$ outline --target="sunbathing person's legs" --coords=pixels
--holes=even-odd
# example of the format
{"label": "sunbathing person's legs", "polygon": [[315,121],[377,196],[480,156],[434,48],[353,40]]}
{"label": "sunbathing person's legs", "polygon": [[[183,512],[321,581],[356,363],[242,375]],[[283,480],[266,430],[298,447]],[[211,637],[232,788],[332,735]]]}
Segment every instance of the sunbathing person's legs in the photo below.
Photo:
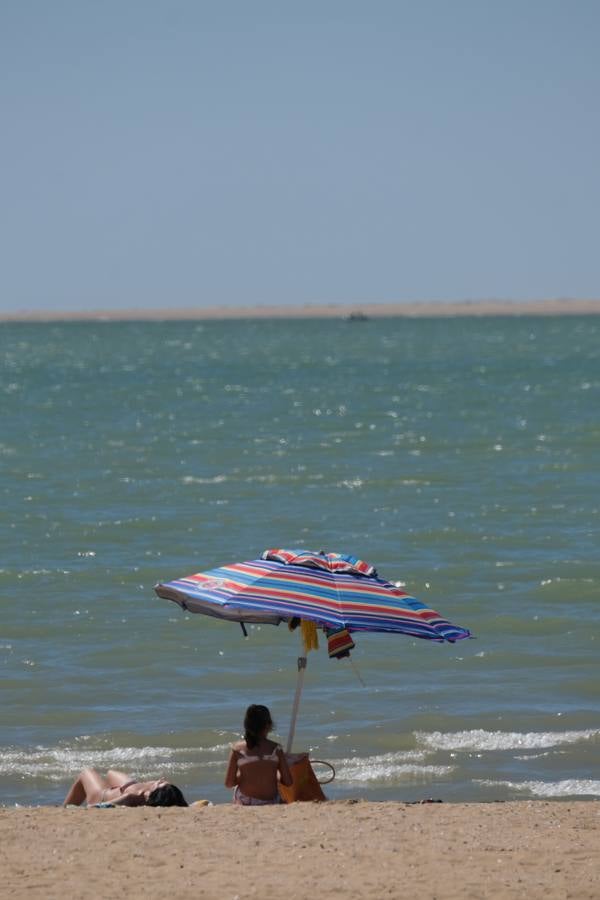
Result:
{"label": "sunbathing person's legs", "polygon": [[101,802],[104,791],[108,785],[98,772],[91,768],[87,768],[82,771],[79,776],[70,789],[64,801],[64,805],[81,805],[85,800],[89,804]]}
{"label": "sunbathing person's legs", "polygon": [[108,770],[106,777],[106,781],[109,787],[120,787],[126,784],[130,784],[134,779],[129,775],[117,770]]}

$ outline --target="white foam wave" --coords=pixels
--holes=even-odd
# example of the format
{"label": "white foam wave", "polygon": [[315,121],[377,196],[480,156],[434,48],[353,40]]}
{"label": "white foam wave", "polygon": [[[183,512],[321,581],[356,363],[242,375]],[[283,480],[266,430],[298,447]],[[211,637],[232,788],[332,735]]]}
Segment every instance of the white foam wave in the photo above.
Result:
{"label": "white foam wave", "polygon": [[223,474],[206,478],[189,475],[181,477],[181,482],[184,484],[219,484],[228,480],[227,476]]}
{"label": "white foam wave", "polygon": [[52,781],[60,781],[88,767],[95,768],[103,772],[110,768],[116,768],[140,776],[149,774],[166,768],[170,772],[181,772],[206,763],[199,759],[199,754],[227,750],[229,745],[219,745],[215,747],[202,748],[136,747],[122,747],[99,749],[38,747],[30,749],[0,748],[0,776],[42,777]]}
{"label": "white foam wave", "polygon": [[494,731],[480,729],[452,733],[432,732],[415,732],[415,737],[418,743],[434,750],[496,751],[501,750],[545,749],[566,744],[571,744],[593,740],[600,736],[600,729],[557,732],[531,732],[527,733]]}
{"label": "white foam wave", "polygon": [[572,796],[600,796],[600,781],[588,779],[568,779],[555,782],[531,781],[520,782],[500,781],[479,781],[478,783],[491,786],[501,786],[522,792],[528,792],[535,796],[552,798]]}
{"label": "white foam wave", "polygon": [[429,781],[437,777],[442,777],[453,771],[453,766],[418,765],[426,756],[426,751],[407,751],[383,754],[369,757],[356,757],[332,761],[336,770],[336,781],[348,784],[385,783],[395,783],[403,781]]}

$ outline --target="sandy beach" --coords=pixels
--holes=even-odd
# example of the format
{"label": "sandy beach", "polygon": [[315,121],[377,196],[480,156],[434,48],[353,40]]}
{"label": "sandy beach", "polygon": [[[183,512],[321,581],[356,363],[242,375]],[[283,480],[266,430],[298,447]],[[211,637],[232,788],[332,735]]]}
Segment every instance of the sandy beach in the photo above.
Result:
{"label": "sandy beach", "polygon": [[251,897],[276,898],[384,898],[600,898],[600,801],[527,801],[481,804],[410,804],[342,801],[263,808],[238,808],[226,805],[180,809],[103,809],[21,808],[0,810],[0,861],[3,897],[20,898],[142,898],[209,898],[233,900]]}
{"label": "sandy beach", "polygon": [[361,314],[367,318],[385,318],[389,317],[424,318],[471,316],[551,316],[600,314],[600,299],[554,299],[523,301],[495,300],[480,300],[457,302],[424,302],[382,303],[275,305],[169,308],[138,308],[74,311],[24,311],[11,313],[0,313],[0,322],[106,321],[228,320],[233,319],[296,319],[301,318],[344,319]]}

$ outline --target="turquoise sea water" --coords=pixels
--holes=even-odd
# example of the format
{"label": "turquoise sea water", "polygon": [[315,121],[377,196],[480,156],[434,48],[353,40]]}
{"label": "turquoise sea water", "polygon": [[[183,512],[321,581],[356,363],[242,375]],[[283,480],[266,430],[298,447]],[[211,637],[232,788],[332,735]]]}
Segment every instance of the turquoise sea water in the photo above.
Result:
{"label": "turquoise sea water", "polygon": [[600,318],[476,318],[430,320],[22,324],[0,324],[0,610],[0,804],[60,802],[73,775],[84,765],[169,776],[192,799],[228,800],[222,780],[228,745],[237,735],[248,702],[268,703],[284,740],[294,691],[299,638],[282,627],[253,628],[245,641],[238,626],[184,613],[154,595],[153,584],[284,546],[354,553],[477,637],[445,646],[400,636],[358,635],[352,664],[328,660],[324,647],[310,655],[294,748],[334,763],[337,773],[329,797],[468,800],[545,797],[600,796],[600,639],[598,531],[600,520]]}

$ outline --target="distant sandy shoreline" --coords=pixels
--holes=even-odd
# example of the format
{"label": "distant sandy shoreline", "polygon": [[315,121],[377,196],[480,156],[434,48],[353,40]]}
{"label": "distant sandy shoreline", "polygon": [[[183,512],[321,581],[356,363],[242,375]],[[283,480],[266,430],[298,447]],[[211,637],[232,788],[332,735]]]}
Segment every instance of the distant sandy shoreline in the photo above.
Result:
{"label": "distant sandy shoreline", "polygon": [[137,321],[165,321],[267,319],[331,319],[404,317],[409,318],[443,318],[473,316],[537,316],[600,315],[600,299],[559,299],[531,301],[488,300],[455,302],[361,303],[349,304],[309,304],[293,306],[273,305],[174,308],[170,309],[137,308],[81,311],[25,311],[10,313],[0,313],[0,322]]}
{"label": "distant sandy shoreline", "polygon": [[104,898],[198,900],[245,900],[251,898],[298,900],[381,900],[386,897],[416,900],[482,900],[558,900],[600,897],[600,801],[524,801],[462,804],[438,803],[416,805],[346,801],[257,808],[223,805],[186,809],[91,809],[34,808],[0,809],[0,863],[2,896],[35,900],[62,897],[76,900]]}

